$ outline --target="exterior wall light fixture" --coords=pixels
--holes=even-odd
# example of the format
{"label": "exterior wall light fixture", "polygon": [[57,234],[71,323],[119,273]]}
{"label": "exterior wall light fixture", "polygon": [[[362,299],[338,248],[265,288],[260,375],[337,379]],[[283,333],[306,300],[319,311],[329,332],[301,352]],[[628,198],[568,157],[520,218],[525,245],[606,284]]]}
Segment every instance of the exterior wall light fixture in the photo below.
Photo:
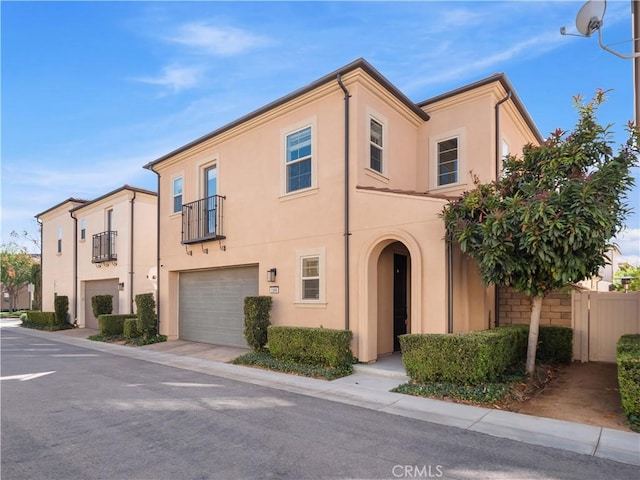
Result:
{"label": "exterior wall light fixture", "polygon": [[275,282],[276,280],[277,270],[276,268],[272,268],[268,270],[267,271],[267,282]]}

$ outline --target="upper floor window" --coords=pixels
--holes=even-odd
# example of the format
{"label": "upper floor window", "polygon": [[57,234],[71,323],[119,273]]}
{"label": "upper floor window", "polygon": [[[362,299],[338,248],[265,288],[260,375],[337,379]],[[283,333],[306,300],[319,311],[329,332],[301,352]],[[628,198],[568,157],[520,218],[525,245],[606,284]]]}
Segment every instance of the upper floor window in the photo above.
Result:
{"label": "upper floor window", "polygon": [[80,222],[80,240],[84,241],[85,239],[86,241],[86,219],[81,219]]}
{"label": "upper floor window", "polygon": [[379,122],[372,118],[370,120],[370,168],[380,173],[383,173],[383,125]]}
{"label": "upper floor window", "polygon": [[286,136],[286,192],[288,193],[312,187],[312,130],[310,126]]}
{"label": "upper floor window", "polygon": [[114,229],[114,209],[110,208],[106,210],[106,231],[113,231]]}
{"label": "upper floor window", "polygon": [[503,139],[502,144],[502,172],[501,172],[504,176],[504,168],[505,164],[507,161],[510,154],[510,147],[507,141]]}
{"label": "upper floor window", "polygon": [[62,226],[60,226],[58,227],[57,236],[57,253],[62,253],[62,239],[63,231]]}
{"label": "upper floor window", "polygon": [[173,203],[172,212],[175,213],[181,212],[182,208],[183,183],[182,177],[178,177],[173,180]]}
{"label": "upper floor window", "polygon": [[454,137],[449,139],[441,141],[437,143],[437,185],[441,186],[458,183],[459,169],[459,160],[458,137]]}

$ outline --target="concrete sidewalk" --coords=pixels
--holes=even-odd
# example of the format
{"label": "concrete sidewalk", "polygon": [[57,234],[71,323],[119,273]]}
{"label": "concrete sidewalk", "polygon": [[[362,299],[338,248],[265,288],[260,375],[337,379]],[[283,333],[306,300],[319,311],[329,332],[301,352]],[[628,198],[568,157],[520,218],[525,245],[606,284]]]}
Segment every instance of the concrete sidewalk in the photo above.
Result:
{"label": "concrete sidewalk", "polygon": [[395,393],[388,391],[407,380],[401,365],[395,358],[383,359],[374,365],[357,365],[353,375],[332,381],[321,380],[223,363],[248,350],[217,347],[211,345],[176,341],[142,347],[135,347],[90,341],[85,338],[90,332],[79,330],[56,332],[20,329],[26,334],[38,337],[52,337],[61,342],[81,347],[244,382],[348,404],[387,413],[469,430],[503,438],[575,452],[640,466],[640,434],[564,421],[514,413]]}

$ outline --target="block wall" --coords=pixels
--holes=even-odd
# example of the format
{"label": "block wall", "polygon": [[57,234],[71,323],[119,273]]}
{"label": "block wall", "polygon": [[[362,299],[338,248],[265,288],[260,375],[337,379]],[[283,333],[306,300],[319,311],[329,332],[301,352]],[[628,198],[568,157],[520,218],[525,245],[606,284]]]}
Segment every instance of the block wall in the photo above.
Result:
{"label": "block wall", "polygon": [[[500,325],[511,324],[528,324],[530,321],[531,309],[531,302],[525,295],[514,291],[513,289],[502,287],[499,293],[499,321]],[[554,325],[571,327],[572,321],[571,290],[567,289],[566,291],[556,292],[550,294],[544,298],[542,308],[540,322],[541,325]]]}

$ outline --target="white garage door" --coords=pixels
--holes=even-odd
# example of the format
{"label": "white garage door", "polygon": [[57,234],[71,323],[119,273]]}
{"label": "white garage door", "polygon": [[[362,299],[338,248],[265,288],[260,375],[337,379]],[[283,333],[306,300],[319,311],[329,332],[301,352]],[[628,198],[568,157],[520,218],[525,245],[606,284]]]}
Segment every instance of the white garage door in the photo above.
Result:
{"label": "white garage door", "polygon": [[249,296],[254,296],[258,294],[258,266],[250,266],[180,273],[179,282],[179,335],[180,339],[220,345],[246,347],[247,345],[244,336],[244,297]]}
{"label": "white garage door", "polygon": [[84,282],[85,288],[85,327],[98,329],[99,328],[97,319],[93,316],[92,302],[91,298],[96,295],[112,295],[113,308],[112,313],[116,314],[119,313],[119,301],[118,278],[94,281],[88,281]]}

